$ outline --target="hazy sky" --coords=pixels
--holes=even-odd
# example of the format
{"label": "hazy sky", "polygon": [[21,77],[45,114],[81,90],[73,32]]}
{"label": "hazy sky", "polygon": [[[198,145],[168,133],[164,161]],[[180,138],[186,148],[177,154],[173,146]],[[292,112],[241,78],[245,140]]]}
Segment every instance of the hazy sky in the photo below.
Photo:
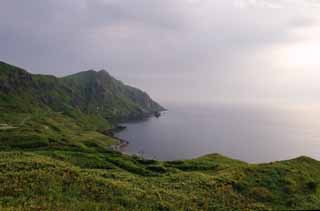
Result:
{"label": "hazy sky", "polygon": [[23,67],[34,73],[52,74],[61,76],[89,69],[106,69],[114,76],[129,84],[144,89],[155,99],[160,101],[186,101],[201,102],[221,100],[250,102],[299,103],[320,103],[320,0],[1,0],[0,13],[0,60]]}

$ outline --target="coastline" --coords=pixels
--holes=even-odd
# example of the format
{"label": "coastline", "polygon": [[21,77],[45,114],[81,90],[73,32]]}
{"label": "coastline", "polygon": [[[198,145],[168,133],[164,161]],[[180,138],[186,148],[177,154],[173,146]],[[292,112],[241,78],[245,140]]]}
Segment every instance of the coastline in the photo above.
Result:
{"label": "coastline", "polygon": [[129,145],[129,141],[122,139],[116,136],[115,134],[121,131],[126,129],[126,126],[121,125],[117,124],[112,128],[101,131],[101,133],[114,139],[118,141],[119,143],[114,144],[110,146],[111,149],[117,151],[122,152],[121,149]]}
{"label": "coastline", "polygon": [[115,136],[111,138],[113,138],[114,139],[118,141],[119,141],[119,143],[111,145],[111,147],[110,145],[111,149],[119,152],[124,153],[122,149],[128,146],[129,145],[129,141],[124,140],[119,138]]}
{"label": "coastline", "polygon": [[111,145],[110,147],[111,149],[119,152],[125,154],[132,155],[132,154],[124,152],[124,150],[123,149],[127,147],[130,143],[129,140],[126,140],[118,137],[116,134],[122,131],[127,129],[127,127],[121,124],[136,122],[140,121],[144,121],[148,119],[149,118],[160,118],[163,112],[167,111],[167,109],[164,109],[160,111],[156,111],[147,115],[142,116],[139,118],[131,119],[123,122],[119,122],[112,128],[102,131],[103,134],[109,136],[114,139],[118,141],[119,141],[119,143]]}
{"label": "coastline", "polygon": [[117,124],[112,128],[103,132],[106,135],[111,137],[120,142],[117,144],[111,145],[111,149],[114,150],[115,150],[121,153],[128,154],[123,151],[123,149],[127,147],[130,143],[129,141],[118,137],[116,134],[122,131],[127,129],[127,127],[122,125],[123,124],[133,122],[144,121],[148,119],[153,117],[156,118],[160,118],[163,112],[167,111],[167,109],[163,109],[163,110],[152,112],[154,113],[149,113],[148,115],[142,116],[139,118],[128,120],[124,122],[120,122]]}

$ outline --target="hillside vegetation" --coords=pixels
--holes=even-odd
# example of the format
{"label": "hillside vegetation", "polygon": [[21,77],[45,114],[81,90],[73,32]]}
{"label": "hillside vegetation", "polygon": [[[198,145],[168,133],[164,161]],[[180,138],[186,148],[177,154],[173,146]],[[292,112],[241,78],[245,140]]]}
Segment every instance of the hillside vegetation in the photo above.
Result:
{"label": "hillside vegetation", "polygon": [[117,121],[146,116],[163,108],[140,90],[127,86],[113,78],[105,71],[96,72],[89,71],[62,78],[50,76],[33,75],[21,69],[1,62],[0,67],[0,210],[16,211],[23,210],[57,210],[61,211],[98,210],[174,210],[226,210],[239,211],[248,210],[303,210],[320,208],[320,162],[307,157],[300,157],[292,160],[261,164],[250,164],[215,154],[204,156],[193,160],[171,161],[146,160],[140,157],[125,155],[113,150],[117,140],[102,133],[103,130],[110,129]]}
{"label": "hillside vegetation", "polygon": [[146,116],[164,109],[159,104],[155,102],[144,92],[140,90],[126,85],[112,77],[109,73],[103,70],[97,72],[92,70],[83,72],[65,77],[59,78],[52,76],[31,74],[20,68],[1,62],[0,63],[0,111],[6,112],[10,111],[30,113],[40,109],[59,112],[69,116],[79,111],[85,114],[98,116],[111,121],[129,120]]}

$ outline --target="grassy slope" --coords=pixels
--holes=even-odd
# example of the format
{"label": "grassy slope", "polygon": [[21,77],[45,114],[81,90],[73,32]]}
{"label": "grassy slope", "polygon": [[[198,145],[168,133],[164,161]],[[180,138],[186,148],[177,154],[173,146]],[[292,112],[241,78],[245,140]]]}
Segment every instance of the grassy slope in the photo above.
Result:
{"label": "grassy slope", "polygon": [[155,102],[144,92],[138,89],[128,86],[114,78],[105,71],[88,71],[82,72],[62,78],[57,78],[53,76],[31,74],[20,68],[1,62],[0,63],[0,112],[24,112],[28,113],[42,110],[59,112],[68,115],[76,110],[79,111],[77,115],[85,114],[98,116],[105,119],[117,121],[135,118],[139,118],[144,115],[148,115],[157,111],[164,110],[159,104]]}
{"label": "grassy slope", "polygon": [[147,161],[134,157],[130,157],[113,152],[93,153],[70,151],[47,151],[21,152],[0,152],[0,208],[11,210],[150,210],[271,210],[320,208],[318,186],[320,163],[312,159],[303,157],[293,160],[260,165],[251,165],[223,157],[219,155],[212,155],[189,161],[171,162]]}
{"label": "grassy slope", "polygon": [[81,113],[77,116],[72,117],[61,114],[61,113],[45,111],[41,110],[42,111],[31,113],[0,113],[0,124],[5,125],[0,127],[0,139],[0,150],[18,150],[53,149],[64,149],[91,150],[97,148],[107,148],[112,144],[118,143],[117,141],[100,133],[98,129],[104,129],[112,127],[107,121],[96,116],[86,115]]}
{"label": "grassy slope", "polygon": [[[112,127],[107,120],[96,114],[83,112],[79,109],[66,109],[63,103],[56,101],[62,97],[66,102],[71,101],[65,93],[64,85],[54,89],[50,88],[56,83],[55,77],[34,76],[32,86],[39,86],[47,90],[50,96],[44,95],[37,101],[34,90],[25,88],[30,86],[28,76],[21,70],[17,73],[16,82],[7,83],[7,71],[11,71],[12,66],[6,66],[0,73],[0,88],[6,93],[12,84],[19,82],[19,89],[9,91],[10,95],[0,94],[0,210],[186,210],[268,210],[315,209],[320,207],[319,179],[320,175],[320,162],[306,157],[302,157],[292,160],[257,165],[253,165],[214,154],[191,160],[164,162],[144,159],[125,155],[112,151],[112,147],[117,141],[97,131]],[[46,106],[51,101],[56,109]],[[137,94],[129,94],[136,100]]]}
{"label": "grassy slope", "polygon": [[110,150],[110,145],[117,141],[96,131],[95,124],[86,124],[57,113],[42,113],[40,114],[10,114],[2,114],[1,120],[7,119],[5,123],[16,128],[0,130],[0,210],[134,210],[255,210],[308,209],[320,207],[319,179],[320,175],[320,162],[306,157],[302,157],[288,161],[276,162],[267,164],[253,165],[214,154],[191,160],[166,162],[147,160],[118,153]]}
{"label": "grassy slope", "polygon": [[74,119],[55,112],[29,114],[0,114],[1,122],[16,128],[0,130],[0,210],[174,210],[270,210],[320,208],[319,180],[320,176],[320,162],[306,157],[301,157],[293,160],[256,165],[246,163],[214,154],[191,160],[165,162],[150,160],[120,154],[111,150],[109,146],[117,141],[96,131],[99,121],[95,120],[91,123],[84,120],[74,121]]}
{"label": "grassy slope", "polygon": [[110,120],[132,119],[139,118],[144,115],[148,115],[156,111],[163,110],[161,106],[150,98],[147,93],[133,87],[128,86],[113,77],[107,72],[103,70],[97,72],[92,70],[87,71],[68,76],[61,79],[65,84],[73,90],[73,94],[77,96],[76,101],[85,111],[101,115]]}

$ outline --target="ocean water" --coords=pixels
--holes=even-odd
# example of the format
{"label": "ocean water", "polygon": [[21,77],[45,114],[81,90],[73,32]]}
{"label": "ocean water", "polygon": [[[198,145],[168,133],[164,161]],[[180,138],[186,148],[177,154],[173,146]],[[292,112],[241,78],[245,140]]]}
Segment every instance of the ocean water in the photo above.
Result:
{"label": "ocean water", "polygon": [[212,153],[219,153],[237,159],[253,163],[257,163],[288,159],[303,155],[309,156],[316,159],[320,159],[320,111],[306,108],[302,109],[269,107],[268,106],[228,105],[217,104],[217,105],[198,106],[194,105],[167,105],[168,111],[164,112],[160,118],[151,117],[143,121],[133,122],[124,124],[128,128],[117,134],[118,137],[129,141],[129,145],[121,150],[127,153],[136,154],[149,158],[164,160],[189,159]]}

